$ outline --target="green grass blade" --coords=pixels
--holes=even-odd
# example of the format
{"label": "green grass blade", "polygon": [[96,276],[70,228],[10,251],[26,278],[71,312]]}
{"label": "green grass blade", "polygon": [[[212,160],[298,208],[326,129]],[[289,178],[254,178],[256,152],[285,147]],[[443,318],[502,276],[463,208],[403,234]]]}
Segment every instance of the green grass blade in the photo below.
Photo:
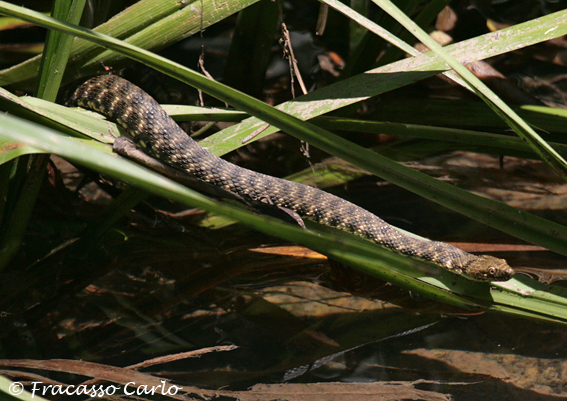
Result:
{"label": "green grass blade", "polygon": [[[407,29],[414,34],[415,37],[431,49],[440,57],[474,89],[475,93],[497,113],[515,132],[533,148],[535,152],[563,178],[567,180],[567,162],[550,146],[522,119],[504,102],[459,62],[452,57],[425,32],[418,27],[413,21],[403,13],[392,3],[388,0],[372,0],[375,3],[399,22]],[[538,20],[533,20],[531,24],[537,24]]]}
{"label": "green grass blade", "polygon": [[[254,3],[259,0],[248,0],[213,2],[165,0],[141,0],[95,29],[96,32],[125,40],[134,45],[156,51],[196,33]],[[121,54],[106,50],[87,40],[76,40],[71,51],[71,66],[74,72],[65,77],[67,81],[86,74],[102,70],[102,61],[106,64],[116,63],[124,58]],[[0,85],[4,86],[10,84],[28,82],[36,76],[40,60],[39,56],[0,72]],[[36,13],[27,9],[28,14]]]}
{"label": "green grass blade", "polygon": [[[304,120],[310,119],[407,85],[433,76],[450,69],[444,61],[429,54],[419,54],[421,55],[377,68],[319,89],[314,92],[282,104],[276,108]],[[567,34],[567,10],[536,19],[537,24],[532,21],[451,45],[444,48],[451,56],[464,63],[480,60],[547,40],[551,29],[560,36]],[[210,140],[217,143],[213,147],[223,153],[241,145],[242,140],[265,125],[263,121],[251,118],[212,136]],[[269,127],[256,137],[256,140],[278,131],[278,127]],[[475,49],[473,54],[469,49]],[[424,107],[422,101],[420,107]]]}
{"label": "green grass blade", "polygon": [[[175,0],[141,0],[114,17],[110,20],[96,28],[95,30],[101,33],[110,35],[119,38],[126,38],[143,28],[171,14],[187,4],[179,2]],[[22,63],[4,70],[0,71],[0,85],[3,86],[28,81],[36,77],[41,60],[41,54]],[[79,39],[75,39],[71,49],[70,58],[79,64],[83,63],[88,57],[93,57],[103,51],[100,47],[90,41]]]}
{"label": "green grass blade", "polygon": [[[13,205],[13,209],[7,210],[2,221],[3,228],[0,237],[0,271],[7,265],[20,249],[27,226],[40,189],[49,159],[49,155],[37,154],[19,158],[13,162],[27,167],[16,169],[17,173],[10,179],[12,187],[20,190],[11,190],[6,196],[13,199],[8,199],[7,204]],[[40,78],[36,92],[38,97],[49,100],[54,101],[57,95],[61,78],[68,60],[70,44],[74,37],[55,31],[50,31],[48,33],[39,73]],[[79,23],[86,0],[55,0],[52,13],[58,18],[74,23]]]}
{"label": "green grass blade", "polygon": [[[425,103],[418,99],[408,99],[401,102],[391,102],[377,110],[373,116],[374,120],[382,120],[394,122],[411,123],[423,125],[431,125],[456,126],[460,128],[471,127],[485,127],[490,130],[508,131],[507,125],[483,102],[462,100],[457,103],[453,100],[435,99]],[[541,106],[533,106],[524,105],[515,107],[516,112],[526,120],[543,132],[545,136],[562,143],[563,134],[567,133],[567,126],[565,122],[565,114],[561,114],[561,109]],[[415,113],[416,108],[420,110],[419,114]]]}
{"label": "green grass blade", "polygon": [[374,22],[365,17],[343,3],[337,0],[320,0],[321,2],[326,4],[345,15],[365,28],[402,50],[413,55],[420,53],[418,51],[383,28]]}
{"label": "green grass blade", "polygon": [[[364,133],[385,134],[443,141],[448,141],[477,146],[479,149],[488,150],[492,149],[497,150],[510,150],[522,152],[524,155],[528,154],[536,155],[532,148],[521,139],[517,137],[506,135],[460,129],[401,123],[395,123],[354,119],[337,117],[328,117],[322,116],[313,120],[313,123],[325,129],[334,130],[351,131],[359,133]],[[549,143],[559,152],[567,155],[567,145],[560,143]]]}
{"label": "green grass blade", "polygon": [[[39,70],[39,79],[38,86],[36,90],[36,96],[46,100],[55,101],[59,88],[68,60],[71,49],[71,44],[74,37],[54,30],[48,32],[45,46]],[[55,0],[53,8],[53,17],[75,24],[79,24],[86,0]]]}

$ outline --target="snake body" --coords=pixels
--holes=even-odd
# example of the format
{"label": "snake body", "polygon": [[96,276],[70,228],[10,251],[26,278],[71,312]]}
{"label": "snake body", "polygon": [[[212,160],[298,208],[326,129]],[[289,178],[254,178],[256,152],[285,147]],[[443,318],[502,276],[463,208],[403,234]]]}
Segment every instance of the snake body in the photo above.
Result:
{"label": "snake body", "polygon": [[79,106],[100,112],[123,127],[127,135],[150,155],[173,167],[184,171],[198,179],[217,186],[246,198],[293,210],[301,216],[321,224],[338,228],[358,235],[399,253],[433,262],[453,272],[477,281],[506,281],[515,273],[505,261],[488,255],[477,256],[445,243],[414,238],[402,232],[368,211],[341,198],[312,187],[259,173],[240,167],[214,155],[196,142],[174,122],[154,99],[141,89],[123,78],[111,75],[105,75],[90,79],[78,88],[69,100],[68,105]]}

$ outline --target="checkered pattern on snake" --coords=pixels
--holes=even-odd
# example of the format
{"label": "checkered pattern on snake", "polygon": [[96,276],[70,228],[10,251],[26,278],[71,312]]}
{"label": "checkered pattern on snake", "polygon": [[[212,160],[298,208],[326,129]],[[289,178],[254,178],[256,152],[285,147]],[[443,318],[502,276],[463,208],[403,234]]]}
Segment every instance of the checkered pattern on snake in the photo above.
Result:
{"label": "checkered pattern on snake", "polygon": [[485,255],[477,256],[442,242],[417,239],[400,231],[373,214],[341,198],[312,187],[255,172],[230,163],[212,154],[187,135],[166,113],[155,100],[138,87],[120,77],[109,75],[92,78],[78,88],[69,101],[68,105],[77,105],[97,111],[120,124],[125,130],[127,135],[152,156],[175,168],[182,170],[201,180],[255,201],[260,201],[292,210],[303,217],[325,225],[335,227],[358,235],[399,253],[433,262],[453,272],[478,281],[506,281],[515,273],[504,260]]}

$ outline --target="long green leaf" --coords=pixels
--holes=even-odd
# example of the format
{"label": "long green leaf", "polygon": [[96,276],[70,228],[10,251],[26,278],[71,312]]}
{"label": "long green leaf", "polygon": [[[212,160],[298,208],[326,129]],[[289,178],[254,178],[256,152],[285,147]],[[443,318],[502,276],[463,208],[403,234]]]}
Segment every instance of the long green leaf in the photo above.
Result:
{"label": "long green leaf", "polygon": [[[73,36],[64,34],[57,31],[49,31],[47,37],[39,69],[39,78],[36,96],[45,100],[55,101],[64,72],[69,58]],[[77,25],[80,21],[86,0],[55,0],[53,8],[53,16]]]}
{"label": "long green leaf", "polygon": [[[17,173],[11,179],[11,187],[16,188],[5,195],[8,199],[8,203],[13,205],[12,209],[7,211],[0,237],[0,270],[4,268],[15,255],[20,248],[37,197],[39,193],[49,158],[46,154],[35,154],[26,157],[18,158],[14,163],[28,168],[18,168]],[[74,37],[56,31],[49,31],[39,71],[40,77],[36,91],[36,95],[40,98],[55,101],[61,78],[68,60],[70,44]],[[79,23],[86,0],[55,0],[52,13],[57,17],[73,23]]]}
{"label": "long green leaf", "polygon": [[473,88],[476,94],[498,114],[514,131],[534,149],[534,151],[562,177],[567,180],[567,162],[550,146],[522,119],[504,102],[459,62],[452,57],[425,32],[421,29],[408,17],[402,12],[389,0],[372,0],[375,3],[399,22],[407,29],[414,34],[414,36],[431,49],[439,56]]}
{"label": "long green leaf", "polygon": [[[524,141],[517,137],[506,135],[452,128],[400,123],[393,123],[345,118],[335,117],[329,117],[321,116],[312,121],[319,126],[326,129],[333,130],[351,131],[359,133],[367,132],[365,133],[385,134],[455,142],[482,147],[488,149],[492,148],[501,150],[505,149],[535,154],[531,148]],[[562,143],[552,143],[553,147],[559,152],[567,154],[567,145]]]}
{"label": "long green leaf", "polygon": [[[303,120],[310,119],[407,85],[420,80],[428,78],[451,69],[444,61],[427,53],[371,70],[353,77],[319,89],[309,94],[281,104],[277,108]],[[567,34],[567,10],[566,10],[507,28],[494,33],[487,34],[448,46],[444,49],[459,62],[466,63],[481,60],[538,43],[550,39],[550,28],[555,38]],[[215,143],[210,149],[219,149],[222,154],[240,145],[241,141],[260,128],[266,128],[255,138],[257,139],[278,131],[277,127],[265,127],[265,122],[252,117],[209,138]]]}
{"label": "long green leaf", "polygon": [[[259,0],[226,0],[219,2],[192,0],[185,1],[171,0],[141,0],[98,27],[94,31],[125,40],[134,45],[156,51],[196,33],[254,3]],[[116,63],[123,59],[123,55],[106,50],[87,40],[76,40],[71,50],[71,65],[73,73],[66,76],[68,81],[87,74],[102,70],[102,64]],[[25,62],[7,69],[0,72],[0,85],[4,86],[10,84],[28,82],[36,76],[40,60],[40,55]],[[30,14],[35,12],[27,10]]]}

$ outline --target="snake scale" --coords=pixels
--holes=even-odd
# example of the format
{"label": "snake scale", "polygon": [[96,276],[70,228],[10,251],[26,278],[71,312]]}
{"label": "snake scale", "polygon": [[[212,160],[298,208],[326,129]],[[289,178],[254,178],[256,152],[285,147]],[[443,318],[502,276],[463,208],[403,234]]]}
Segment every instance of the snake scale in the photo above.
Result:
{"label": "snake scale", "polygon": [[177,169],[183,170],[198,179],[237,194],[245,198],[293,210],[299,215],[316,222],[353,233],[399,253],[433,262],[453,272],[477,281],[506,281],[515,273],[504,260],[486,255],[477,256],[445,243],[415,238],[402,232],[368,211],[346,200],[312,187],[259,173],[240,167],[214,155],[201,146],[182,130],[151,96],[125,79],[112,75],[103,75],[91,79],[76,89],[68,102],[69,106],[79,106],[100,112],[123,127],[127,135],[150,155]]}

